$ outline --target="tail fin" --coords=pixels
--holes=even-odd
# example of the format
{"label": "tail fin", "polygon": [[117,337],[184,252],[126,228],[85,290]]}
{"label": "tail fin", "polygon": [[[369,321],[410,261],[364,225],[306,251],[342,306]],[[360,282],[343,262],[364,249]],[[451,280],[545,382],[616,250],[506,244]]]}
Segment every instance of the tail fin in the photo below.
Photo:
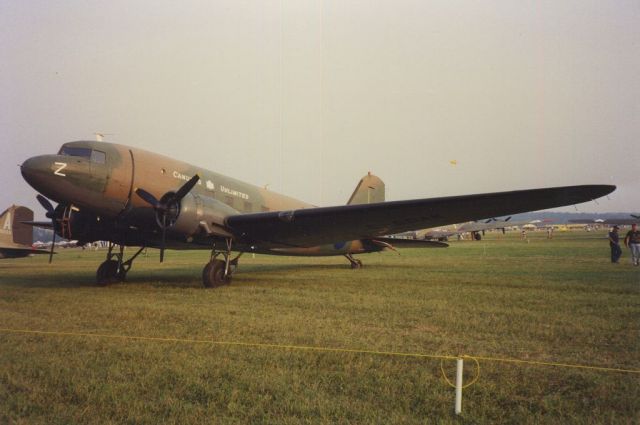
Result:
{"label": "tail fin", "polygon": [[381,202],[385,202],[385,184],[381,179],[369,172],[368,174],[361,179],[347,203],[348,205],[359,204],[364,204]]}
{"label": "tail fin", "polygon": [[24,221],[33,221],[34,214],[32,210],[25,207],[13,205],[4,211],[0,216],[0,240],[1,242],[18,244],[30,246],[33,241],[33,230],[31,226],[21,223]]}

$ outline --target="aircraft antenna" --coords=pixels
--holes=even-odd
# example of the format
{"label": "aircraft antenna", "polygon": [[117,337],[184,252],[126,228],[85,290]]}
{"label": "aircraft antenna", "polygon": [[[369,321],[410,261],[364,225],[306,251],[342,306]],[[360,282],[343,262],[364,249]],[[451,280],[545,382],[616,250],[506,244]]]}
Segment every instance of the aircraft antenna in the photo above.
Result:
{"label": "aircraft antenna", "polygon": [[96,141],[101,142],[105,140],[103,139],[107,136],[112,136],[116,134],[112,133],[105,133],[95,132],[94,135],[95,135]]}

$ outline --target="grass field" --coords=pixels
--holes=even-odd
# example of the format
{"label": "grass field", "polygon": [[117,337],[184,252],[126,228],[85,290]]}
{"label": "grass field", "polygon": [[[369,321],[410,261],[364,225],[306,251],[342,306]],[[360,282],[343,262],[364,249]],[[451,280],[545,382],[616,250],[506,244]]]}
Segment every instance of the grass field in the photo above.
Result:
{"label": "grass field", "polygon": [[[409,250],[359,256],[366,263],[363,270],[350,270],[344,258],[243,257],[232,285],[213,290],[202,289],[200,277],[208,252],[168,252],[165,264],[159,264],[156,250],[136,261],[126,283],[103,288],[94,286],[95,270],[105,253],[62,249],[50,267],[45,256],[0,261],[0,328],[11,329],[181,339],[177,341],[112,338],[103,336],[34,334],[0,331],[0,423],[515,423],[640,423],[640,374],[480,360],[480,381],[464,391],[462,416],[453,415],[454,391],[443,380],[438,359],[372,354],[212,344],[187,340],[208,340],[444,355],[469,355],[640,370],[640,268],[631,267],[627,249],[620,265],[611,265],[604,233],[565,232],[548,241],[541,232],[522,242],[517,234],[492,234],[480,242],[453,242],[449,249]],[[455,375],[454,361],[446,360],[443,366],[451,380]],[[472,362],[466,362],[465,379],[473,377]]]}

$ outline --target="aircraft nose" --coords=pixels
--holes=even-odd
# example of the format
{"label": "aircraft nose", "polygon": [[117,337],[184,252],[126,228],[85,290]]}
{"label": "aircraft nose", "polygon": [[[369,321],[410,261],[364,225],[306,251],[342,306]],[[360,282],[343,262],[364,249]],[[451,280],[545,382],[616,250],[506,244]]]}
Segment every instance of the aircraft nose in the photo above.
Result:
{"label": "aircraft nose", "polygon": [[27,159],[21,166],[21,172],[24,179],[36,190],[40,190],[47,178],[53,174],[55,174],[56,168],[54,168],[55,162],[52,156],[48,155],[41,155],[43,156],[38,156]]}

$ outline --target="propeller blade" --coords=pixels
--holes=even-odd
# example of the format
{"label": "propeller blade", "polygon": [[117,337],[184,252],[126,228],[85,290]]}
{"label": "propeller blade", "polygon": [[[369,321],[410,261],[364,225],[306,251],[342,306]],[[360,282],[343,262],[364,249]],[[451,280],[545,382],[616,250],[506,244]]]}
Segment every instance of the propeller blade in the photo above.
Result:
{"label": "propeller blade", "polygon": [[39,193],[36,197],[38,201],[41,205],[46,211],[47,212],[46,216],[49,218],[53,218],[53,215],[55,210],[53,206],[49,200],[45,197],[40,194]]}
{"label": "propeller blade", "polygon": [[197,183],[200,178],[198,174],[196,174],[188,181],[176,192],[175,197],[176,200],[179,201],[187,195]]}
{"label": "propeller blade", "polygon": [[507,222],[513,217],[511,216],[510,216],[503,221]]}
{"label": "propeller blade", "polygon": [[56,235],[55,227],[55,223],[54,221],[53,232],[53,239],[52,237],[51,247],[49,255],[49,265],[50,263],[51,265],[54,252],[55,243]]}
{"label": "propeller blade", "polygon": [[159,201],[150,193],[145,190],[141,188],[135,188],[135,193],[142,199],[148,203],[155,208],[158,208],[160,205]]}
{"label": "propeller blade", "polygon": [[163,214],[162,238],[161,242],[160,255],[160,262],[162,263],[164,259],[165,242],[166,232],[166,214]]}
{"label": "propeller blade", "polygon": [[[149,204],[156,210],[156,214],[161,214],[162,216],[161,222],[162,220],[161,231],[162,229],[160,252],[160,262],[164,262],[164,255],[166,240],[167,218],[167,214],[175,207],[179,208],[179,203],[193,188],[198,182],[200,178],[197,173],[174,193],[170,192],[166,193],[160,200],[156,199],[152,194],[141,188],[136,188],[135,193],[141,198]],[[159,216],[156,215],[156,221]]]}

